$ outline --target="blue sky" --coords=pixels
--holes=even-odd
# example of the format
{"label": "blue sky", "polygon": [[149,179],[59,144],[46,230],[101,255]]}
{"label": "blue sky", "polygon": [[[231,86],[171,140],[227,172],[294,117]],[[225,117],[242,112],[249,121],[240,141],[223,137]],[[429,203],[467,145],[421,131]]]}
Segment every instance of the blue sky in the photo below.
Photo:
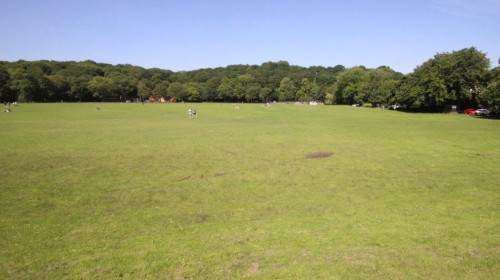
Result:
{"label": "blue sky", "polygon": [[287,60],[290,64],[307,67],[317,65],[328,67],[340,64],[349,67],[361,65],[371,68],[386,65],[399,72],[408,73],[437,53],[448,52],[474,46],[479,50],[486,53],[492,62],[492,66],[497,66],[500,55],[500,0],[269,0],[163,0],[0,0],[0,60],[7,61],[45,59],[63,61],[81,61],[89,59],[99,62],[115,64],[131,64],[147,68],[155,67],[174,71],[221,67],[234,64],[261,64],[268,61]]}

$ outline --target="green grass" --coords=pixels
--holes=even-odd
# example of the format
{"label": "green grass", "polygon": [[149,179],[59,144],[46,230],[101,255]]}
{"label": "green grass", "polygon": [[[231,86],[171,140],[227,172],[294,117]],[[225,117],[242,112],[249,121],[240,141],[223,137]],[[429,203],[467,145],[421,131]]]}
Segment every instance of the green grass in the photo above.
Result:
{"label": "green grass", "polygon": [[[23,104],[0,116],[0,279],[221,279],[249,278],[254,279],[496,279],[500,272],[500,121],[462,115],[412,114],[382,110],[341,106],[314,107],[278,104],[268,108],[261,105],[240,104],[237,111],[229,104],[98,104],[102,110],[95,110],[96,104]],[[187,114],[188,106],[196,107],[199,118],[191,121]],[[310,159],[306,156],[316,152],[332,153],[330,157]]]}

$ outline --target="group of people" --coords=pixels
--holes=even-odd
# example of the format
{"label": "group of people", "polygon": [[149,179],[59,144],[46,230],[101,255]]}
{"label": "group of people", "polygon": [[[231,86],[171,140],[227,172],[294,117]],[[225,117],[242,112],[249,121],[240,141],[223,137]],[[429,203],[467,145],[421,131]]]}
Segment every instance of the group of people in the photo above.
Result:
{"label": "group of people", "polygon": [[4,107],[3,112],[12,112],[11,105],[13,106],[17,106],[17,102],[9,103],[11,102],[4,102]]}
{"label": "group of people", "polygon": [[195,109],[193,108],[189,108],[188,112],[190,120],[191,119],[196,119],[197,117],[197,113]]}

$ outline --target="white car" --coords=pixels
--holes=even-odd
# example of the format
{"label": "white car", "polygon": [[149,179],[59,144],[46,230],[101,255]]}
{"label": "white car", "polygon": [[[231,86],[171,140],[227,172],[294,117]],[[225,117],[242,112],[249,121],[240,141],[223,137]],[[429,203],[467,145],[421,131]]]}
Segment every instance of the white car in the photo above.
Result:
{"label": "white car", "polygon": [[488,116],[490,113],[490,111],[486,109],[477,109],[475,112],[476,115],[481,116]]}

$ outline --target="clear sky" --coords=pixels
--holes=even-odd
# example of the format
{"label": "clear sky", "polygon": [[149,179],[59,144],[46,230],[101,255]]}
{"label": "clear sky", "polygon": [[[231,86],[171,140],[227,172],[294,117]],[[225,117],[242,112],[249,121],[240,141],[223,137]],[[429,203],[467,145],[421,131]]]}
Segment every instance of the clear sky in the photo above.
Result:
{"label": "clear sky", "polygon": [[37,0],[0,0],[0,61],[33,60],[82,61],[88,59],[109,64],[130,64],[148,68],[154,67],[176,71],[221,67],[234,64],[261,64],[268,61],[286,60],[291,64],[307,67],[317,65],[328,67],[340,64],[349,67],[360,65],[373,68],[384,65],[403,73],[408,73],[437,53],[450,52],[473,46],[486,53],[495,67],[500,57],[500,0],[266,0]]}

